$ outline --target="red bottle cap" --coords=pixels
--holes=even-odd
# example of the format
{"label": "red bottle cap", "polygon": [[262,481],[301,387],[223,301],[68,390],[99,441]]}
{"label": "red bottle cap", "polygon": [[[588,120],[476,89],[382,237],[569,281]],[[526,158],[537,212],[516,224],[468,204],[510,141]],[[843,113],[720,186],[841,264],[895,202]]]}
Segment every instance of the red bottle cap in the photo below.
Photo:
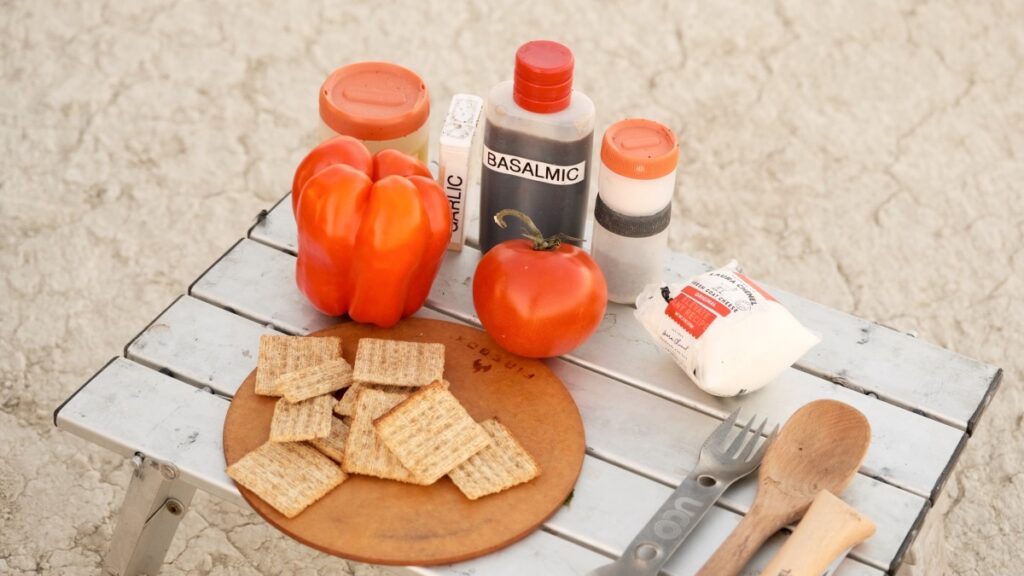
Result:
{"label": "red bottle cap", "polygon": [[517,50],[514,79],[513,96],[515,102],[526,110],[539,113],[552,113],[560,111],[568,107],[571,99],[574,59],[571,51],[565,46],[557,42],[545,40],[536,40],[524,44]]}

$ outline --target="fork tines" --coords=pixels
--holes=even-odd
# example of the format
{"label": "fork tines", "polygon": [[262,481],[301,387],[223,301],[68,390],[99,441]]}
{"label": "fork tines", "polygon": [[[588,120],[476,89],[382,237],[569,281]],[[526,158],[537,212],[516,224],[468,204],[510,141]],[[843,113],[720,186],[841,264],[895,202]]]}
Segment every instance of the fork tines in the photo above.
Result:
{"label": "fork tines", "polygon": [[763,442],[759,442],[768,423],[768,418],[763,418],[755,431],[751,434],[752,429],[758,415],[754,414],[743,428],[725,448],[728,436],[736,424],[740,409],[736,409],[715,430],[708,439],[709,447],[715,450],[720,456],[730,460],[745,462],[760,460],[767,447],[777,434],[779,429],[778,425],[774,426],[773,430]]}

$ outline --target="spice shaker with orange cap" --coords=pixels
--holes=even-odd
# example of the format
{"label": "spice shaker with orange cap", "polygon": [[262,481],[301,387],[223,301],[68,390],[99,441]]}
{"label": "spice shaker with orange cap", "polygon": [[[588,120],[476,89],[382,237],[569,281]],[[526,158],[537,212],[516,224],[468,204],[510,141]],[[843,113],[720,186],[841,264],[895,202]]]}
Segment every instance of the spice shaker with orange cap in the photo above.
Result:
{"label": "spice shaker with orange cap", "polygon": [[514,209],[529,215],[539,228],[549,234],[562,233],[578,238],[583,237],[588,201],[588,190],[595,112],[593,103],[586,95],[573,89],[574,58],[570,50],[558,42],[539,40],[523,44],[516,53],[514,80],[500,83],[491,90],[486,103],[480,202],[480,247],[483,252],[506,240],[519,238],[519,230],[501,228],[493,220],[493,215],[503,209]]}
{"label": "spice shaker with orange cap", "polygon": [[320,138],[325,139],[341,134],[354,137],[362,141],[372,153],[385,149],[396,149],[416,157],[423,162],[427,162],[429,133],[429,98],[426,86],[419,76],[407,68],[388,62],[358,62],[336,69],[325,81],[320,89],[319,108],[322,122]]}
{"label": "spice shaker with orange cap", "polygon": [[668,228],[671,216],[671,203],[675,185],[678,148],[675,134],[662,124],[646,119],[626,119],[611,125],[604,134],[601,149],[601,164],[598,177],[598,192],[594,212],[595,222],[592,241],[592,255],[605,275],[610,301],[632,305],[646,285],[662,281],[662,270],[667,250]]}

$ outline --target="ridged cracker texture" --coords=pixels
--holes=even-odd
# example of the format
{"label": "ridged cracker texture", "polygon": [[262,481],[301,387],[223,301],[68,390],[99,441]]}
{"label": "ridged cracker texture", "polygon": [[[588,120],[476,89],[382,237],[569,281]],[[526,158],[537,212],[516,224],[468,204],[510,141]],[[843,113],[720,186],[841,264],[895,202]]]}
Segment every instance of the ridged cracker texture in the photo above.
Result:
{"label": "ridged cracker texture", "polygon": [[351,385],[352,381],[352,368],[346,360],[339,358],[283,374],[275,381],[274,390],[290,402],[297,402],[336,391]]}
{"label": "ridged cracker texture", "polygon": [[309,441],[310,444],[330,458],[340,464],[344,459],[345,446],[350,427],[339,418],[332,416],[331,423],[331,430],[329,435],[323,438],[316,438]]}
{"label": "ridged cracker texture", "polygon": [[[355,401],[360,390],[368,388],[394,393],[399,393],[403,394],[407,397],[420,388],[418,387],[378,385],[359,382],[354,382],[346,391],[340,400],[338,400],[333,409],[334,413],[343,417],[351,417],[354,413]],[[446,388],[449,384],[445,382]]]}
{"label": "ridged cracker texture", "polygon": [[539,476],[541,472],[539,465],[514,437],[508,429],[495,418],[480,423],[492,438],[491,444],[452,470],[449,475],[454,484],[471,500],[503,491],[519,484],[527,482]]}
{"label": "ridged cracker texture", "polygon": [[331,433],[332,408],[335,402],[332,395],[324,395],[293,404],[282,398],[277,401],[271,423],[270,440],[274,442],[287,442],[309,440],[326,437]]}
{"label": "ridged cracker texture", "polygon": [[275,387],[275,382],[281,375],[342,357],[342,342],[340,337],[306,337],[264,334],[260,337],[255,386],[256,394],[268,396],[280,396]]}
{"label": "ridged cracker texture", "polygon": [[423,343],[366,338],[362,338],[358,345],[354,365],[353,380],[360,382],[382,385],[405,386],[424,386],[441,379],[443,374],[445,349],[443,344],[435,343]]}
{"label": "ridged cracker texture", "polygon": [[236,482],[254,493],[287,518],[293,518],[347,479],[347,475],[336,463],[310,446],[300,443],[282,443],[268,442],[247,454],[227,468],[227,474]]}
{"label": "ridged cracker texture", "polygon": [[351,417],[354,413],[356,399],[360,391],[365,389],[366,385],[359,382],[353,382],[345,391],[343,395],[335,404],[332,411],[338,416]]}
{"label": "ridged cracker texture", "polygon": [[373,426],[373,420],[387,412],[407,398],[411,394],[402,392],[388,392],[371,388],[365,388],[360,390],[355,403],[355,409],[346,444],[343,466],[346,472],[416,484],[426,484],[414,476],[387,448],[381,441]]}
{"label": "ridged cracker texture", "polygon": [[374,426],[385,446],[417,477],[429,483],[433,483],[492,442],[485,429],[475,422],[458,400],[439,380],[421,389],[386,414],[375,421]]}

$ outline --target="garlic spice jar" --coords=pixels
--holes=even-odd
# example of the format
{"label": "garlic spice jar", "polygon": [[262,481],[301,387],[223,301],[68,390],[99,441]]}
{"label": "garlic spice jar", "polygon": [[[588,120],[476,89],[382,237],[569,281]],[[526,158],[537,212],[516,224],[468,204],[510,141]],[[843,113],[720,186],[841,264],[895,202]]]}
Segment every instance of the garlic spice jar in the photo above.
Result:
{"label": "garlic spice jar", "polygon": [[611,125],[605,132],[602,143],[592,247],[592,254],[607,280],[609,301],[631,305],[646,285],[662,281],[662,270],[667,251],[668,227],[671,217],[671,202],[675,186],[678,146],[674,133],[662,124],[646,119],[626,119]]}
{"label": "garlic spice jar", "polygon": [[319,109],[322,122],[320,138],[325,139],[341,134],[362,140],[372,154],[384,149],[397,149],[426,163],[428,152],[429,128],[429,97],[426,86],[419,76],[407,68],[389,62],[358,62],[336,69],[325,81],[320,90]]}

